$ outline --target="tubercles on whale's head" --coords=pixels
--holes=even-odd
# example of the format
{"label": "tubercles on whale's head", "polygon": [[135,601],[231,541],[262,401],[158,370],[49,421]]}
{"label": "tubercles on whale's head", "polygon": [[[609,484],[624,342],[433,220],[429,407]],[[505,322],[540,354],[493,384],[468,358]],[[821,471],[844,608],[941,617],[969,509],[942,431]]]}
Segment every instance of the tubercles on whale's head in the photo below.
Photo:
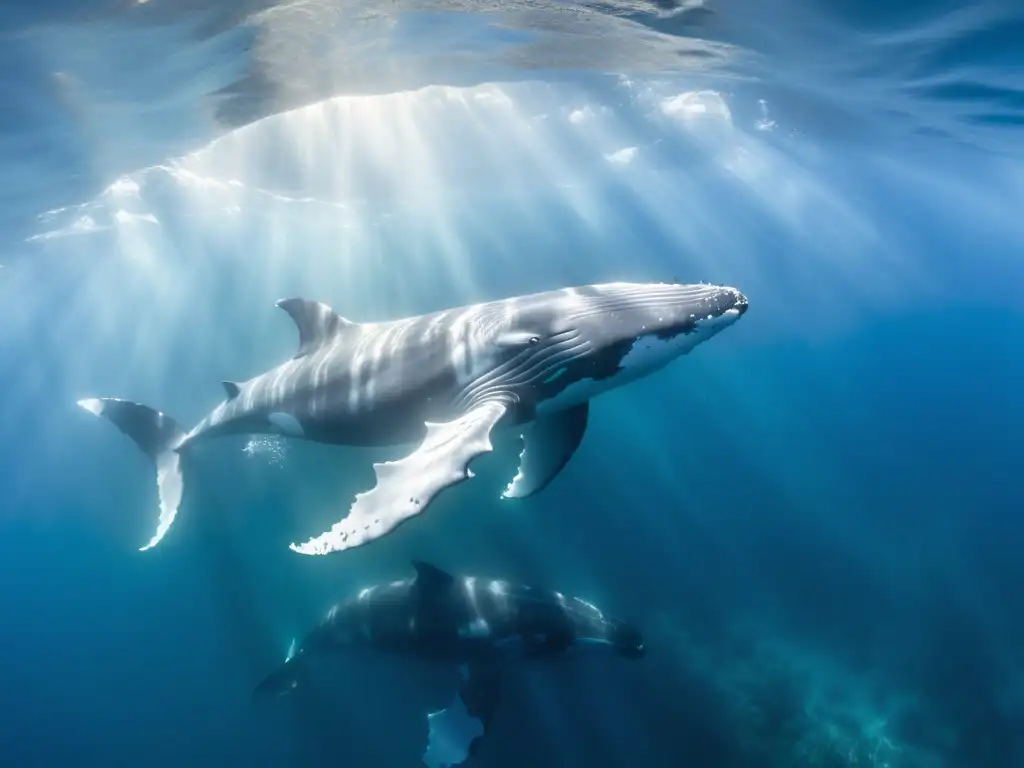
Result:
{"label": "tubercles on whale's head", "polygon": [[635,374],[643,375],[690,351],[698,345],[734,323],[748,310],[748,300],[743,293],[733,287],[704,284],[616,284],[594,286],[583,310],[575,313],[580,329],[599,349],[623,352],[620,365],[623,370],[636,369]]}

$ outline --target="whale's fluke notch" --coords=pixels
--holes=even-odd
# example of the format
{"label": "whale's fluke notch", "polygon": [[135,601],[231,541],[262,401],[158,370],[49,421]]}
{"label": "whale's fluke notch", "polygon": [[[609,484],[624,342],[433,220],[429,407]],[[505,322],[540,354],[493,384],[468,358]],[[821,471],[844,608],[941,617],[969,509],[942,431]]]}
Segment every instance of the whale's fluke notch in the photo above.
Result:
{"label": "whale's fluke notch", "polygon": [[89,398],[77,401],[79,406],[97,416],[102,416],[111,422],[135,442],[138,447],[151,458],[156,468],[160,510],[157,529],[151,540],[139,550],[147,550],[157,545],[172,525],[183,495],[183,476],[181,470],[181,457],[177,450],[185,438],[185,433],[172,418],[147,406],[129,401],[112,398]]}
{"label": "whale's fluke notch", "polygon": [[419,588],[427,592],[441,592],[447,589],[454,583],[454,579],[451,574],[427,562],[418,560],[414,560],[412,564],[416,572],[416,583]]}
{"label": "whale's fluke notch", "polygon": [[221,383],[224,389],[228,400],[233,400],[239,396],[241,389],[239,384],[235,382],[226,380]]}
{"label": "whale's fluke notch", "polygon": [[522,433],[523,447],[520,457],[518,473],[502,494],[502,499],[525,498],[541,491],[561,472],[580,445],[586,430],[589,414],[589,401],[578,406],[541,417],[526,426]]}
{"label": "whale's fluke notch", "polygon": [[288,313],[298,328],[300,339],[299,348],[293,359],[298,359],[312,353],[345,329],[359,327],[356,323],[340,316],[329,306],[323,303],[296,297],[277,300],[276,306]]}
{"label": "whale's fluke notch", "polygon": [[378,483],[372,490],[358,494],[347,516],[326,532],[301,544],[291,544],[290,549],[301,554],[324,555],[358,546],[383,536],[409,518],[426,511],[435,497],[443,490],[464,481],[473,475],[468,466],[473,459],[494,449],[489,435],[508,410],[504,401],[490,400],[481,403],[455,420],[444,423],[427,423],[427,433],[422,443],[414,452],[400,460],[373,464]]}

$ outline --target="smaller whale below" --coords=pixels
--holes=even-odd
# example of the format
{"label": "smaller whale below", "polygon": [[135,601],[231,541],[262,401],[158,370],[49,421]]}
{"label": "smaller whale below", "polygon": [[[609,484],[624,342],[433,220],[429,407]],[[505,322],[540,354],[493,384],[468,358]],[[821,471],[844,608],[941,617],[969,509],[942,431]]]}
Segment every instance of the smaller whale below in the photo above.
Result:
{"label": "smaller whale below", "polygon": [[471,477],[470,462],[491,450],[493,430],[517,429],[523,443],[517,472],[502,497],[525,498],[540,492],[562,471],[584,438],[592,398],[655,372],[736,322],[747,311],[747,298],[735,288],[705,284],[647,283],[607,283],[536,293],[385,322],[355,323],[321,303],[296,297],[276,302],[298,327],[299,347],[293,358],[245,382],[223,382],[226,398],[188,432],[168,415],[144,405],[115,398],[85,398],[78,405],[112,422],[154,461],[160,512],[155,533],[142,550],[156,546],[172,526],[184,493],[183,458],[199,443],[224,435],[271,434],[328,444],[372,447],[416,445],[405,458],[374,464],[376,486],[357,495],[346,515],[329,530],[291,548],[301,554],[320,555],[356,547],[384,536],[408,519],[424,512],[440,492]]}
{"label": "smaller whale below", "polygon": [[498,708],[502,677],[520,664],[539,659],[557,658],[586,649],[604,649],[626,659],[641,659],[646,653],[643,636],[636,627],[606,614],[585,600],[526,585],[471,576],[457,577],[424,561],[414,561],[415,577],[366,588],[330,608],[322,622],[291,648],[285,662],[255,686],[254,697],[300,693],[304,676],[315,674],[317,662],[335,654],[365,651],[408,656],[459,667],[462,676],[458,691],[447,708],[428,714],[428,741],[422,758],[429,768],[451,768],[462,764],[475,752],[488,730]]}

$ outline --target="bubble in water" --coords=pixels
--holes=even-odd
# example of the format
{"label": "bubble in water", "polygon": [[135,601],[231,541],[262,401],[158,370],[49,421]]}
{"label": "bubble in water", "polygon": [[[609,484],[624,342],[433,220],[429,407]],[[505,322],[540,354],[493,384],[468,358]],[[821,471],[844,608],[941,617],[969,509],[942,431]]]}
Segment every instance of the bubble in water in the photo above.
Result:
{"label": "bubble in water", "polygon": [[256,436],[249,439],[243,450],[250,458],[258,458],[276,466],[282,466],[286,456],[286,447],[284,441],[274,436]]}

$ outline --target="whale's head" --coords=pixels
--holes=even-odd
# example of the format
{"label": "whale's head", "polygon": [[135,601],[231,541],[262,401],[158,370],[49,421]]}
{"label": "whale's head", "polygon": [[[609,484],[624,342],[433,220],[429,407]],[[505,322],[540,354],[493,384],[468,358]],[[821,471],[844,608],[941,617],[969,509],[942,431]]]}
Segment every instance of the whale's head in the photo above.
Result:
{"label": "whale's head", "polygon": [[643,635],[637,627],[627,621],[607,615],[594,605],[580,598],[559,599],[566,616],[573,624],[575,638],[574,645],[579,648],[594,646],[610,647],[616,654],[628,658],[638,659],[646,655],[646,648]]}
{"label": "whale's head", "polygon": [[643,636],[639,629],[632,625],[620,620],[612,620],[609,627],[608,640],[617,654],[627,658],[636,659],[642,658],[647,654]]}
{"label": "whale's head", "polygon": [[519,335],[528,338],[528,349],[519,357],[515,379],[530,386],[527,395],[536,405],[538,412],[570,408],[596,395],[652,373],[735,323],[747,311],[747,298],[736,288],[705,284],[613,283],[575,288],[538,295],[523,308],[516,324]]}

